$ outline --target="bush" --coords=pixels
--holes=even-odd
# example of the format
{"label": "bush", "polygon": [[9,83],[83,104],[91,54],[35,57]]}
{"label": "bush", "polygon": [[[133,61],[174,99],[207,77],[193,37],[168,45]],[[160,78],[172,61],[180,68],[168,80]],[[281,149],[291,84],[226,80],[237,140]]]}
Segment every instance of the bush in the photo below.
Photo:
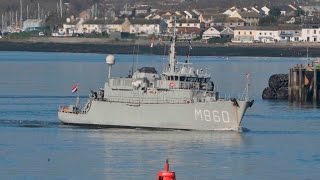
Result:
{"label": "bush", "polygon": [[25,39],[29,38],[34,34],[31,32],[22,32],[18,33],[11,33],[6,36],[7,39]]}
{"label": "bush", "polygon": [[108,38],[109,36],[110,35],[105,32],[100,33],[96,33],[92,32],[94,33],[88,33],[84,34],[84,37],[89,38]]}
{"label": "bush", "polygon": [[208,43],[223,43],[221,44],[226,43],[231,41],[231,38],[227,37],[222,37],[220,38],[210,38],[208,41]]}

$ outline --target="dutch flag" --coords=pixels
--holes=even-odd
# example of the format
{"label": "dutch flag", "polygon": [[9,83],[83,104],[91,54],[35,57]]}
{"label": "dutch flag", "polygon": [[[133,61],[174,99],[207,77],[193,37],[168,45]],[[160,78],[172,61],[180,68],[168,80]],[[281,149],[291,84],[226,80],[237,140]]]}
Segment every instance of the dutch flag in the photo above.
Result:
{"label": "dutch flag", "polygon": [[75,84],[72,88],[72,94],[76,92],[78,89],[79,83]]}
{"label": "dutch flag", "polygon": [[152,48],[153,48],[154,42],[154,36],[152,36],[150,43],[151,43],[150,46]]}
{"label": "dutch flag", "polygon": [[191,39],[188,39],[189,46],[189,50],[192,50],[191,41]]}

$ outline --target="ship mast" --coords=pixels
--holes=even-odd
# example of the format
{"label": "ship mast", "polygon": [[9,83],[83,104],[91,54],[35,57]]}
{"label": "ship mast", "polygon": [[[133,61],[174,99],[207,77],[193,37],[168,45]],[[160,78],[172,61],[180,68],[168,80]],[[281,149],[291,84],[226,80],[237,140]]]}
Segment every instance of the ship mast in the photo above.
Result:
{"label": "ship mast", "polygon": [[174,73],[176,68],[175,65],[176,67],[176,62],[175,49],[176,33],[176,18],[174,18],[174,26],[172,40],[170,49],[169,60],[169,71],[170,73]]}

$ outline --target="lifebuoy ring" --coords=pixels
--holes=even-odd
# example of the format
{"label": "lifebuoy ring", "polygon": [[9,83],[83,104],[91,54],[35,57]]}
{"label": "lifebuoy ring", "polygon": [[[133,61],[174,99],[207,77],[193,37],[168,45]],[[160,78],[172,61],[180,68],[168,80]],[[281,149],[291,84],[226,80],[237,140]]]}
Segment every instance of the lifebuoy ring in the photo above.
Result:
{"label": "lifebuoy ring", "polygon": [[170,82],[169,85],[170,89],[171,88],[175,87],[175,83],[174,82]]}

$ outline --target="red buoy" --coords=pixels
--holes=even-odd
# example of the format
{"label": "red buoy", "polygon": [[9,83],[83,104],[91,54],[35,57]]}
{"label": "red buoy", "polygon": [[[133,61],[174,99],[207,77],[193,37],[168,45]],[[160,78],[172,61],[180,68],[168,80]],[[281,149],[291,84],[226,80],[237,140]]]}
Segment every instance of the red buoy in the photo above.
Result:
{"label": "red buoy", "polygon": [[157,180],[176,180],[175,173],[175,172],[169,170],[169,163],[167,158],[165,165],[165,169],[158,172]]}

